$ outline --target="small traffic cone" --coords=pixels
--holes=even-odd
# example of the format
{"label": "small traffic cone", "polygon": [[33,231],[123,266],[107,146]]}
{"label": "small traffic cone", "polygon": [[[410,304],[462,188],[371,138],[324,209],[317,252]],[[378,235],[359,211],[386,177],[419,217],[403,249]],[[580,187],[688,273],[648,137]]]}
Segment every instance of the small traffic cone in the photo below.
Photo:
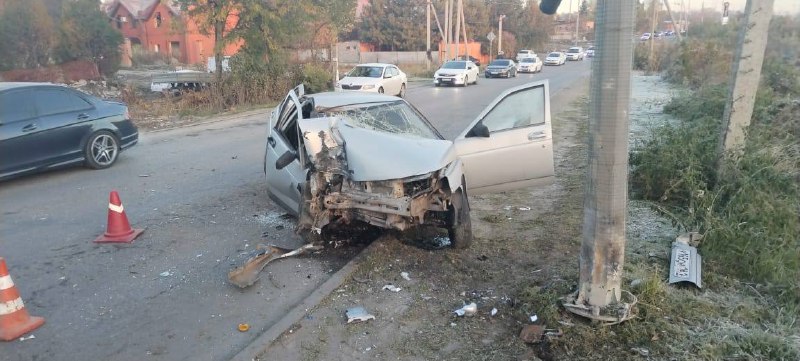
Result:
{"label": "small traffic cone", "polygon": [[31,317],[26,310],[20,295],[13,282],[9,274],[4,257],[0,257],[0,340],[7,341],[14,340],[23,335],[41,326],[46,321],[41,317]]}
{"label": "small traffic cone", "polygon": [[130,243],[140,234],[145,230],[143,229],[132,229],[126,215],[122,204],[116,191],[112,191],[110,194],[107,228],[106,232],[93,241],[96,243]]}

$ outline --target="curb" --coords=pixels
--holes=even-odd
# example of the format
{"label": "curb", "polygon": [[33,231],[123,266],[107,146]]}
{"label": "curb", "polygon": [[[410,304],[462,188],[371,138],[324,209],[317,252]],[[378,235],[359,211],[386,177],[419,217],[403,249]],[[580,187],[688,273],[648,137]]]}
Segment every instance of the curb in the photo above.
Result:
{"label": "curb", "polygon": [[247,346],[228,360],[233,361],[255,361],[257,356],[267,351],[271,344],[305,316],[311,309],[315,307],[326,297],[342,284],[356,269],[363,259],[373,252],[386,237],[379,237],[346,264],[302,301],[299,303],[276,323],[262,333]]}
{"label": "curb", "polygon": [[211,124],[227,121],[234,120],[240,117],[245,117],[259,115],[262,111],[266,111],[268,115],[275,107],[268,107],[263,109],[250,110],[235,114],[231,114],[221,115],[217,117],[211,117],[215,119],[209,119],[194,123],[188,123],[170,127],[154,129],[145,129],[144,133],[158,133],[167,131]]}

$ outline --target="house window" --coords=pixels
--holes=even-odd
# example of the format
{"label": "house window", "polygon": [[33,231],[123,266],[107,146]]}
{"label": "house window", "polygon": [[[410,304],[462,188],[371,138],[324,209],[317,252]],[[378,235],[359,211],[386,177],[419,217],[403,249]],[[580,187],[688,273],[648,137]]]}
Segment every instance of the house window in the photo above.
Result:
{"label": "house window", "polygon": [[158,44],[154,44],[154,51],[155,53],[159,53],[160,51],[160,45]]}
{"label": "house window", "polygon": [[171,56],[177,58],[175,59],[180,59],[181,57],[180,42],[175,41],[171,41],[173,42],[170,42],[170,50]]}
{"label": "house window", "polygon": [[137,29],[138,21],[138,20],[134,18],[132,18],[131,21],[131,27],[135,29],[136,27]]}
{"label": "house window", "polygon": [[155,26],[156,28],[160,27],[162,23],[162,19],[161,14],[160,12],[157,12],[155,16]]}
{"label": "house window", "polygon": [[118,29],[121,29],[122,27],[122,23],[123,21],[121,16],[119,15],[118,14],[115,20],[116,20],[116,25]]}

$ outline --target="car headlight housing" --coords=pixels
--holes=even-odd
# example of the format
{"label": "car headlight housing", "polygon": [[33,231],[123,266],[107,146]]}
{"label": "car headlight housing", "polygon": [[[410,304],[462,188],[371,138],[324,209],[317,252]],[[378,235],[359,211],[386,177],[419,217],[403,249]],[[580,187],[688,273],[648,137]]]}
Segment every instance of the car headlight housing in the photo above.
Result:
{"label": "car headlight housing", "polygon": [[363,84],[362,89],[367,90],[376,88],[374,84],[366,84],[368,85],[364,85]]}

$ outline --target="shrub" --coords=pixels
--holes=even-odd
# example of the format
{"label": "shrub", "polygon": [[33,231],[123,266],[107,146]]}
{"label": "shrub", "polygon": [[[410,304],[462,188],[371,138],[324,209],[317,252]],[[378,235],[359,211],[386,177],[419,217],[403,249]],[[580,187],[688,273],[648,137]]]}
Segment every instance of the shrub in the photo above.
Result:
{"label": "shrub", "polygon": [[332,86],[333,77],[330,70],[325,65],[317,63],[306,63],[302,69],[302,82],[304,85],[306,93],[316,93],[330,90]]}

